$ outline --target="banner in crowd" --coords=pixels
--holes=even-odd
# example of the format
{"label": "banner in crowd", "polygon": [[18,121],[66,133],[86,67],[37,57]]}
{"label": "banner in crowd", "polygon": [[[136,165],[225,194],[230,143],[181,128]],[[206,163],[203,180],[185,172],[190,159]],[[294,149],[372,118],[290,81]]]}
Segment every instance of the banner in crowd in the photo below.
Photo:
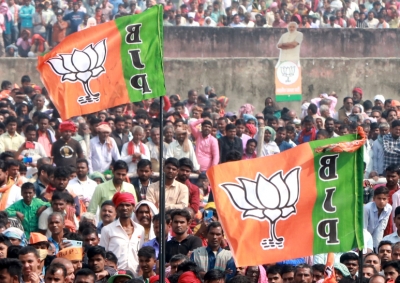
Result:
{"label": "banner in crowd", "polygon": [[297,64],[293,62],[289,61],[279,62],[275,69],[275,80],[276,100],[277,102],[290,101],[302,101],[302,82],[301,67]]}
{"label": "banner in crowd", "polygon": [[218,215],[233,253],[237,266],[251,266],[282,261],[316,254],[332,252],[344,252],[356,247],[363,248],[363,145],[366,139],[363,131],[360,127],[358,135],[346,135],[341,137],[305,143],[276,155],[221,164],[210,168],[207,172],[213,192]]}
{"label": "banner in crowd", "polygon": [[163,9],[161,5],[156,5],[140,14],[120,17],[115,20],[80,31],[69,36],[49,52],[38,58],[38,68],[43,83],[47,89],[54,104],[60,113],[63,119],[95,112],[123,104],[161,96],[165,95],[165,87],[163,69],[163,28],[162,21]]}

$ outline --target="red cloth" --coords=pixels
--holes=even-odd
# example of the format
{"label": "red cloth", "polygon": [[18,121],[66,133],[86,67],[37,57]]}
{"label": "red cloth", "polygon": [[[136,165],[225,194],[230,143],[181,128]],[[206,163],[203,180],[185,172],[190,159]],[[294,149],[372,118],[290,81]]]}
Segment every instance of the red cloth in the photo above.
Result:
{"label": "red cloth", "polygon": [[178,283],[201,283],[201,282],[192,271],[188,271],[183,273],[182,273],[178,280]]}
{"label": "red cloth", "polygon": [[130,193],[126,192],[120,193],[122,192],[118,192],[113,196],[112,201],[114,204],[116,208],[122,203],[129,203],[135,206],[135,200],[134,196]]}
{"label": "red cloth", "polygon": [[354,93],[354,91],[360,94],[362,98],[363,95],[363,92],[361,88],[357,87],[356,86],[353,90]]}
{"label": "red cloth", "polygon": [[[133,140],[128,143],[128,155],[133,155],[135,153],[135,149]],[[140,140],[139,142],[140,152],[141,154],[145,154],[145,149],[142,142]],[[132,157],[132,162],[136,162],[136,158],[134,157]]]}
{"label": "red cloth", "polygon": [[[160,277],[159,279],[159,275],[156,275],[149,278],[149,283],[154,283],[158,281],[159,281]],[[170,283],[170,281],[166,278],[165,277],[165,282],[168,283]]]}
{"label": "red cloth", "polygon": [[308,136],[311,135],[310,141],[312,141],[316,140],[316,130],[314,127],[308,132],[307,133],[305,129],[300,132],[298,140],[299,144],[302,144],[303,142],[303,140],[304,136]]}
{"label": "red cloth", "polygon": [[70,131],[75,132],[76,130],[76,126],[73,122],[69,121],[64,121],[66,122],[62,122],[59,127],[60,132]]}
{"label": "red cloth", "polygon": [[185,183],[185,184],[189,189],[189,207],[191,207],[194,211],[194,213],[197,213],[199,211],[200,201],[200,195],[199,188],[195,185],[190,182],[188,178]]}
{"label": "red cloth", "polygon": [[251,124],[246,124],[246,126],[249,131],[250,137],[251,135],[252,139],[257,132],[257,129],[255,125]]}

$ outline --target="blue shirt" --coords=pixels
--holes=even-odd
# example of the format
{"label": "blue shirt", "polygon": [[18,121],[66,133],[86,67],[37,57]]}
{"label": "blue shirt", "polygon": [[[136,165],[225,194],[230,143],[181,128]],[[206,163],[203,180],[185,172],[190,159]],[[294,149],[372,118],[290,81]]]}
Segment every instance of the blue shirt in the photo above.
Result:
{"label": "blue shirt", "polygon": [[25,5],[21,7],[19,12],[19,16],[21,20],[21,28],[32,28],[33,26],[33,22],[32,20],[34,12],[35,14],[35,10],[34,6],[31,5],[27,6]]}
{"label": "blue shirt", "polygon": [[68,14],[65,15],[63,19],[65,21],[69,21],[70,23],[71,33],[77,32],[78,31],[78,27],[83,21],[85,14],[84,12],[78,11],[76,12],[72,12]]}
{"label": "blue shirt", "polygon": [[371,202],[364,205],[364,228],[372,235],[374,248],[378,247],[380,241],[382,240],[384,231],[388,223],[391,214],[392,208],[391,204],[387,204],[379,216],[378,215],[378,209],[375,202]]}
{"label": "blue shirt", "polygon": [[[143,246],[143,247],[145,246],[149,246],[154,248],[155,250],[155,254],[157,259],[158,259],[159,251],[159,244],[156,238],[155,238],[151,240],[148,240],[150,241],[144,243]],[[169,234],[167,240],[168,241],[172,238]]]}
{"label": "blue shirt", "polygon": [[59,244],[54,240],[53,240],[51,236],[50,238],[49,236],[48,241],[54,244],[56,250],[55,253],[56,255],[60,250]]}
{"label": "blue shirt", "polygon": [[291,148],[293,148],[293,145],[285,141],[284,141],[279,145],[278,146],[280,150],[280,152],[282,152]]}
{"label": "blue shirt", "polygon": [[109,0],[109,3],[113,5],[112,16],[114,16],[118,11],[118,6],[119,4],[123,4],[123,1],[121,0]]}

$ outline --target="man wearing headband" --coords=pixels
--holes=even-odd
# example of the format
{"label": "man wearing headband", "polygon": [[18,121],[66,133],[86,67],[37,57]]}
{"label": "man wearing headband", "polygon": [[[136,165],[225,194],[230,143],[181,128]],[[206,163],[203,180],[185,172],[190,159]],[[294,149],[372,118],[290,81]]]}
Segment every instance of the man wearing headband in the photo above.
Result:
{"label": "man wearing headband", "polygon": [[126,269],[131,271],[135,274],[137,274],[139,270],[139,262],[137,254],[139,249],[143,246],[145,236],[144,233],[144,228],[140,225],[131,220],[135,204],[135,198],[131,193],[123,192],[116,192],[112,200],[115,205],[119,219],[108,225],[103,227],[100,242],[100,246],[103,246],[106,250],[114,253],[118,259],[118,269]]}
{"label": "man wearing headband", "polygon": [[76,127],[74,123],[69,121],[65,121],[59,125],[59,130],[61,134],[61,138],[54,143],[52,147],[51,154],[53,156],[56,166],[72,166],[70,165],[76,166],[76,160],[79,158],[84,158],[84,156],[82,148],[78,141],[72,139],[72,135],[76,132]]}
{"label": "man wearing headband", "polygon": [[58,263],[63,264],[65,267],[67,271],[67,276],[65,282],[68,283],[73,283],[75,278],[74,274],[80,269],[82,268],[83,252],[83,248],[81,247],[70,247],[62,249],[60,252],[58,252],[56,256],[57,258],[52,261],[51,265]]}
{"label": "man wearing headband", "polygon": [[89,166],[89,172],[92,173],[96,171],[103,173],[105,171],[109,169],[112,162],[112,160],[116,161],[120,159],[120,153],[117,145],[114,139],[110,137],[112,130],[107,122],[102,122],[96,127],[97,136],[93,137],[90,141],[90,151],[88,156]]}

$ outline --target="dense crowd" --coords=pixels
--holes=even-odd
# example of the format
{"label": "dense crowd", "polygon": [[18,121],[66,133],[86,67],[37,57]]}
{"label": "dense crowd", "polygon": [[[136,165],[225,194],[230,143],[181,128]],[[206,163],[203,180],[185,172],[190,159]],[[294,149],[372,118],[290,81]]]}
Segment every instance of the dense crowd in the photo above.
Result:
{"label": "dense crowd", "polygon": [[[399,282],[400,264],[400,192],[399,188],[400,166],[400,138],[399,101],[376,95],[372,101],[363,99],[363,90],[358,86],[338,104],[338,95],[333,92],[302,103],[301,109],[280,108],[271,97],[266,98],[262,111],[247,103],[241,106],[237,112],[229,112],[229,98],[217,95],[214,87],[208,86],[203,91],[190,90],[184,100],[178,94],[123,105],[95,113],[63,121],[51,102],[47,91],[32,82],[29,76],[23,76],[18,84],[5,81],[1,82],[0,102],[0,283],[95,283],[122,283],[159,282],[159,241],[165,241],[167,267],[165,271],[169,283],[221,283],[227,281],[234,283],[315,283],[323,279],[326,253],[272,263],[256,266],[236,266],[216,210],[210,185],[205,173],[210,167],[221,163],[262,157],[279,153],[306,142],[356,133],[358,125],[362,127],[369,139],[364,146],[365,179],[364,190],[364,234],[363,265],[359,266],[359,253],[354,250],[336,254],[334,267],[337,281],[343,283],[355,281],[362,272],[365,281],[372,283]],[[165,218],[159,215],[159,171],[161,165],[165,173]],[[160,219],[165,219],[166,239],[160,239]],[[161,146],[163,150],[162,163],[160,159]],[[162,114],[164,123],[160,124]]]}
{"label": "dense crowd", "polygon": [[286,28],[289,22],[296,22],[300,28],[399,28],[399,19],[400,3],[394,0],[384,2],[368,0],[364,2],[349,0],[326,0],[322,1],[300,0],[289,1],[285,0],[273,2],[269,0],[238,0],[210,1],[203,1],[189,0],[185,1],[127,0],[54,0],[50,1],[10,0],[2,0],[0,7],[0,56],[13,57],[35,57],[49,50],[58,44],[68,35],[126,15],[137,14],[158,3],[164,5],[164,26],[251,27],[263,27]]}

